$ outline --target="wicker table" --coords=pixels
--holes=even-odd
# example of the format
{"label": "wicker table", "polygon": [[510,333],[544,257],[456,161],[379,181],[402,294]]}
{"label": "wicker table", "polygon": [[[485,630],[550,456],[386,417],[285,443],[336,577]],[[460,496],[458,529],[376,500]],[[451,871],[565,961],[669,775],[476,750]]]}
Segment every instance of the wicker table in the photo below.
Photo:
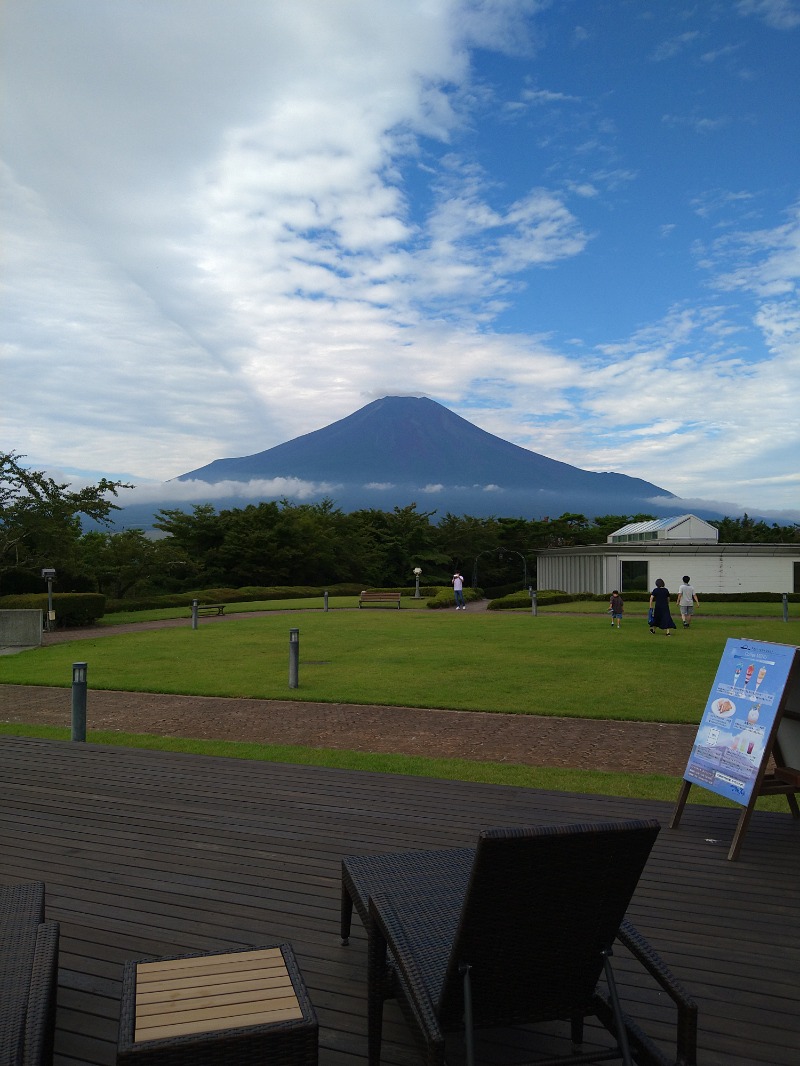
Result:
{"label": "wicker table", "polygon": [[126,963],[124,968],[117,1063],[141,1066],[175,1066],[186,1063],[215,1066],[225,1063],[247,1064],[268,1062],[274,1066],[316,1066],[318,1057],[318,1023],[290,944],[280,943],[261,947]]}

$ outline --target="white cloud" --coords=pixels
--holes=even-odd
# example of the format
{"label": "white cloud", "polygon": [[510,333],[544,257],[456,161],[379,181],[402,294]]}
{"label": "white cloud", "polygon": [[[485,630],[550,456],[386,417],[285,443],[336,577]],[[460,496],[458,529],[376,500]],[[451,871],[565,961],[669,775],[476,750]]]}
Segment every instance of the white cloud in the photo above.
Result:
{"label": "white cloud", "polygon": [[791,30],[800,26],[800,8],[795,0],[738,0],[737,8],[742,15],[752,15],[762,19],[771,27],[781,30]]}

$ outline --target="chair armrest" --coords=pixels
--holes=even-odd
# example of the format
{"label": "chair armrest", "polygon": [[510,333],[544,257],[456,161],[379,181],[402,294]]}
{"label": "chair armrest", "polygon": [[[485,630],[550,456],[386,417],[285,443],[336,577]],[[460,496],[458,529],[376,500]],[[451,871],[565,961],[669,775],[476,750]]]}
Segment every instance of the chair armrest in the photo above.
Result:
{"label": "chair armrest", "polygon": [[618,939],[657,982],[676,1004],[678,1014],[677,1049],[679,1066],[695,1066],[697,1050],[697,1026],[698,1010],[697,1005],[650,944],[626,918],[622,923],[618,935]]}
{"label": "chair armrest", "polygon": [[444,1044],[444,1035],[439,1024],[435,1007],[409,941],[406,935],[400,918],[389,897],[378,893],[369,900],[370,934],[373,938],[376,932],[382,938],[392,955],[396,971],[393,980],[400,981],[410,994],[411,1000],[410,1005],[427,1034],[429,1042]]}

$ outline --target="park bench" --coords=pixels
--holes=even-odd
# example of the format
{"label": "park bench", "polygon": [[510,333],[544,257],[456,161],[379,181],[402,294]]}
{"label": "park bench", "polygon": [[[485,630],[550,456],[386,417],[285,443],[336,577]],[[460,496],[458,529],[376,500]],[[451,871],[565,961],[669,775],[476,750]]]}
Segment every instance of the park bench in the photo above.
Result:
{"label": "park bench", "polygon": [[219,616],[224,614],[226,604],[197,604],[197,612],[214,612]]}
{"label": "park bench", "polygon": [[395,606],[400,610],[401,602],[401,595],[399,592],[379,591],[361,591],[359,599],[359,608],[365,606]]}
{"label": "park bench", "polygon": [[57,989],[59,926],[57,922],[44,921],[45,887],[42,881],[0,888],[0,1056],[4,1063],[23,1063],[27,1066],[48,1066],[52,1063]]}

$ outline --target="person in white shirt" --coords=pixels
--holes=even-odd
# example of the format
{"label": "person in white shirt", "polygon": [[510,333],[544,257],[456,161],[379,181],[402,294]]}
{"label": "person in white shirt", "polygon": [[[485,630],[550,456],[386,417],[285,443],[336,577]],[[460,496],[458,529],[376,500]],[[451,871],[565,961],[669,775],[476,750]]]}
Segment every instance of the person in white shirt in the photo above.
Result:
{"label": "person in white shirt", "polygon": [[456,572],[451,579],[454,591],[456,610],[460,609],[465,610],[465,604],[463,594],[463,576],[458,572]]}
{"label": "person in white shirt", "polygon": [[677,600],[676,602],[679,607],[684,628],[689,628],[691,623],[695,606],[700,604],[694,589],[691,585],[689,576],[685,575],[682,580],[683,582],[679,587]]}

